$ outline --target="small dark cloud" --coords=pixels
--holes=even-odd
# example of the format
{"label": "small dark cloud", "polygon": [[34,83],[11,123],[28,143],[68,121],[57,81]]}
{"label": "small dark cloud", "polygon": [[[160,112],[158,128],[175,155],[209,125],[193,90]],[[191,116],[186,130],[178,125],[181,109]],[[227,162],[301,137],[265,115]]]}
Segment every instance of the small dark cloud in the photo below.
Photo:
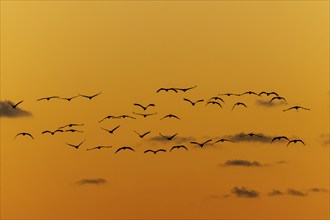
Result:
{"label": "small dark cloud", "polygon": [[284,193],[278,190],[272,190],[272,191],[268,193],[268,196],[277,196],[284,195]]}
{"label": "small dark cloud", "polygon": [[196,140],[192,137],[188,137],[178,136],[175,137],[170,141],[163,137],[159,135],[157,136],[156,136],[149,138],[149,141],[161,142],[165,142],[166,144],[166,142],[173,143],[173,142],[177,144],[185,143]]}
{"label": "small dark cloud", "polygon": [[321,137],[322,141],[321,139],[323,145],[328,146],[330,146],[330,133],[326,134],[322,134]]}
{"label": "small dark cloud", "polygon": [[0,101],[0,117],[7,117],[11,118],[22,117],[32,116],[32,113],[29,112],[22,109],[18,106],[15,108],[14,108],[7,102],[14,104],[13,102],[9,101]]}
{"label": "small dark cloud", "polygon": [[330,192],[326,189],[322,188],[312,188],[307,191],[314,192],[319,192],[323,193]]}
{"label": "small dark cloud", "polygon": [[290,195],[295,196],[299,196],[304,197],[302,196],[307,196],[307,194],[301,191],[294,189],[291,188],[287,190],[287,194]]}
{"label": "small dark cloud", "polygon": [[238,188],[240,187],[234,187],[231,192],[235,195],[239,197],[248,198],[254,198],[259,197],[259,193],[256,191],[255,190],[251,190],[247,189],[244,187]]}
{"label": "small dark cloud", "polygon": [[268,107],[281,106],[286,104],[283,100],[279,101],[275,101],[271,102],[259,99],[257,101],[256,99],[256,104],[262,106]]}
{"label": "small dark cloud", "polygon": [[237,160],[230,160],[226,161],[223,165],[220,166],[237,166],[254,167],[260,167],[264,166],[260,163],[256,161],[239,160],[235,159]]}
{"label": "small dark cloud", "polygon": [[287,161],[279,161],[275,162],[275,164],[287,164],[289,162]]}
{"label": "small dark cloud", "polygon": [[274,137],[270,136],[261,133],[257,133],[255,134],[259,136],[252,135],[254,136],[250,136],[245,133],[237,133],[239,134],[229,135],[225,136],[225,138],[231,140],[235,142],[257,142],[266,143],[270,143],[273,138]]}
{"label": "small dark cloud", "polygon": [[91,179],[85,179],[87,178],[83,179],[77,182],[77,184],[82,185],[96,185],[105,184],[107,181],[106,180],[101,178]]}

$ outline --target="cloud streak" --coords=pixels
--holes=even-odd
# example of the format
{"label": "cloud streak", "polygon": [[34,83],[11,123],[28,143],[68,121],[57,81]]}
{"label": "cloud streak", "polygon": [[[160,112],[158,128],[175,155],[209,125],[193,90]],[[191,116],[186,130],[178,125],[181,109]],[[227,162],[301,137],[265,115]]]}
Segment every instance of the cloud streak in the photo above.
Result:
{"label": "cloud streak", "polygon": [[19,108],[19,107],[14,108],[7,102],[13,103],[10,101],[0,101],[0,117],[7,117],[12,118],[23,117],[32,116],[32,113],[29,112]]}
{"label": "cloud streak", "polygon": [[77,184],[82,185],[98,185],[105,184],[107,181],[105,179],[99,178],[94,179],[90,179],[84,178],[86,179],[83,179],[77,182]]}
{"label": "cloud streak", "polygon": [[253,167],[260,167],[265,166],[260,163],[256,161],[250,161],[244,160],[237,159],[233,160],[229,160],[227,161],[223,164],[220,166],[225,166],[227,167],[232,166],[236,166]]}
{"label": "cloud streak", "polygon": [[164,142],[173,143],[173,142],[179,144],[188,142],[196,140],[192,137],[188,137],[178,136],[175,137],[170,141],[163,137],[159,135],[157,136],[155,136],[148,139],[150,141],[160,142]]}
{"label": "cloud streak", "polygon": [[299,190],[293,189],[291,188],[287,190],[287,194],[289,195],[296,196],[301,196],[302,197],[307,196],[307,194]]}
{"label": "cloud streak", "polygon": [[233,194],[237,196],[237,197],[250,198],[255,198],[259,197],[259,193],[257,191],[253,190],[246,189],[245,187],[240,187],[242,188],[236,187],[235,187],[231,190],[232,194]]}
{"label": "cloud streak", "polygon": [[270,141],[274,138],[271,136],[269,136],[261,133],[257,133],[255,134],[259,136],[250,136],[245,133],[237,133],[239,134],[229,135],[228,135],[224,137],[235,142],[254,142],[267,143],[272,142]]}
{"label": "cloud streak", "polygon": [[256,99],[256,104],[262,106],[268,107],[281,106],[286,105],[286,104],[283,100],[281,101],[275,101],[271,102],[263,100],[258,99],[257,101]]}

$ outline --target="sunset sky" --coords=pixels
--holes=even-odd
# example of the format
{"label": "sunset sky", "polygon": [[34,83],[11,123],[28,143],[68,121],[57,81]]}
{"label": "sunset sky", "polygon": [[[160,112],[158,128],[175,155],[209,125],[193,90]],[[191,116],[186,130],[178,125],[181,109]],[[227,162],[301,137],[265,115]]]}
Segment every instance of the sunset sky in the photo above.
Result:
{"label": "sunset sky", "polygon": [[[329,97],[329,1],[99,1],[1,1],[1,139],[1,211],[1,219],[329,219]],[[226,92],[241,94],[248,91],[261,92],[276,92],[287,101],[275,100],[268,104],[273,95],[220,96]],[[69,123],[84,124],[73,128],[84,132],[41,134],[46,130],[53,131]],[[36,100],[47,96],[72,97],[80,94],[91,95],[101,93],[91,100],[80,96],[69,101],[62,99]],[[212,96],[218,96],[225,100],[221,107],[206,103]],[[289,143],[285,140],[270,142],[275,136],[287,136],[290,140],[301,139],[305,143]],[[155,92],[160,88],[194,88],[185,92]],[[109,115],[117,116],[126,114],[136,118],[100,120]],[[145,111],[133,103],[156,104]],[[205,100],[193,106],[182,98]],[[169,142],[158,134],[169,135],[179,133]],[[201,142],[213,139],[202,148],[189,142]],[[143,153],[148,149],[164,149],[168,152]],[[108,149],[86,150],[100,145],[113,146]],[[125,150],[114,153],[122,146],[131,146],[135,151]],[[110,129],[121,125],[112,135],[101,128]],[[133,113],[158,113],[144,118]],[[189,150],[179,149],[169,150],[176,145],[185,145]],[[296,105],[311,109],[284,110]],[[27,136],[15,136],[23,131],[33,135],[34,139]],[[223,137],[234,142],[213,143]],[[168,114],[176,115],[181,119],[168,118],[159,120]],[[134,131],[141,133],[152,131],[142,139]],[[261,137],[241,137],[248,133],[255,133]],[[85,140],[77,150],[67,144],[78,144]],[[238,102],[243,102],[247,107],[241,106],[231,107]],[[25,100],[14,108],[7,102],[16,103]]]}

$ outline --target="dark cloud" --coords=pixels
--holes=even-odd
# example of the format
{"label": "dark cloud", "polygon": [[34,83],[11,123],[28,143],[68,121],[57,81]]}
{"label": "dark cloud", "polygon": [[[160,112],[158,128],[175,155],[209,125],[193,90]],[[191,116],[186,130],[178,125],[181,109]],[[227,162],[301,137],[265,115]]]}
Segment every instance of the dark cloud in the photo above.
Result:
{"label": "dark cloud", "polygon": [[287,190],[287,194],[290,195],[295,196],[299,196],[304,197],[302,196],[307,196],[307,194],[301,191],[294,189],[291,188]]}
{"label": "dark cloud", "polygon": [[32,116],[32,113],[29,112],[19,108],[18,106],[15,108],[14,108],[7,102],[14,104],[13,102],[9,101],[0,101],[0,117],[11,117],[9,118],[21,117]]}
{"label": "dark cloud", "polygon": [[307,191],[314,192],[329,192],[329,191],[323,188],[312,188]]}
{"label": "dark cloud", "polygon": [[237,133],[239,134],[229,135],[225,136],[225,138],[231,140],[235,142],[257,142],[266,143],[270,143],[273,138],[274,137],[270,136],[260,133],[255,133],[260,137],[254,136],[250,136],[245,134],[247,133]]}
{"label": "dark cloud", "polygon": [[83,179],[77,182],[79,185],[83,185],[87,184],[90,185],[96,185],[105,184],[107,181],[105,179],[99,178],[95,178],[97,179]]}
{"label": "dark cloud", "polygon": [[330,133],[326,134],[322,134],[321,136],[322,142],[322,144],[326,146],[330,146]]}
{"label": "dark cloud", "polygon": [[231,192],[235,195],[239,197],[250,198],[254,198],[259,197],[259,193],[257,191],[253,190],[246,189],[245,187],[240,187],[242,188],[236,187],[234,187]]}
{"label": "dark cloud", "polygon": [[255,167],[262,167],[263,165],[256,161],[239,160],[229,160],[225,162],[222,166],[238,166]]}
{"label": "dark cloud", "polygon": [[268,101],[258,99],[257,101],[256,99],[256,104],[261,106],[270,107],[277,106],[281,106],[286,104],[283,100],[270,102]]}
{"label": "dark cloud", "polygon": [[287,161],[279,161],[275,162],[275,164],[287,164],[289,162]]}
{"label": "dark cloud", "polygon": [[159,135],[157,136],[156,136],[149,138],[149,141],[161,142],[165,142],[166,144],[166,142],[173,143],[173,142],[178,144],[185,143],[196,140],[192,137],[175,136],[171,141],[170,141],[163,137]]}
{"label": "dark cloud", "polygon": [[277,196],[284,195],[284,193],[278,190],[273,190],[267,194],[270,196]]}

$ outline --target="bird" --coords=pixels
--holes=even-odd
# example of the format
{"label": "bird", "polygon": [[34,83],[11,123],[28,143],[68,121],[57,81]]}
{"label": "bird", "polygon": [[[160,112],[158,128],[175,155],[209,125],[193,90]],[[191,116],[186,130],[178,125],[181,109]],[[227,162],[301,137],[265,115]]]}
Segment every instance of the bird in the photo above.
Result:
{"label": "bird", "polygon": [[30,133],[24,132],[20,132],[22,133],[18,133],[14,138],[15,138],[20,135],[25,136],[25,135],[30,136],[33,140],[34,138]]}
{"label": "bird", "polygon": [[220,105],[218,106],[222,108],[221,104],[219,102],[213,101],[208,101],[205,106],[209,104],[218,105]]}
{"label": "bird", "polygon": [[121,115],[116,117],[114,117],[120,119],[124,118],[128,118],[135,119],[137,118],[127,115]]}
{"label": "bird", "polygon": [[99,150],[103,148],[112,148],[112,146],[97,146],[95,147],[86,149],[87,151],[92,150],[99,149]]}
{"label": "bird", "polygon": [[232,141],[227,139],[221,138],[223,139],[220,139],[214,142],[213,144],[215,144],[219,142],[226,142],[224,141],[230,142],[234,142]]}
{"label": "bird", "polygon": [[99,121],[99,123],[105,120],[105,119],[116,118],[116,116],[109,115],[103,118],[103,119]]}
{"label": "bird", "polygon": [[201,148],[207,143],[212,141],[212,139],[208,139],[210,140],[205,141],[202,143],[195,142],[195,141],[189,143],[199,145]]}
{"label": "bird", "polygon": [[178,91],[180,91],[185,92],[192,89],[197,87],[197,85],[195,85],[195,86],[187,88],[174,88]]}
{"label": "bird", "polygon": [[115,153],[119,152],[121,150],[127,150],[136,151],[132,148],[127,146],[123,146],[125,147],[118,148]]}
{"label": "bird", "polygon": [[224,103],[225,103],[223,99],[217,96],[213,96],[215,97],[211,97],[208,101],[215,100],[215,101],[219,100],[223,102]]}
{"label": "bird", "polygon": [[149,149],[150,150],[145,150],[144,153],[152,152],[152,153],[156,154],[158,152],[166,152],[166,150],[164,149],[153,150]]}
{"label": "bird", "polygon": [[289,139],[285,136],[276,136],[278,137],[274,137],[271,142],[272,143],[277,140],[285,139],[289,141]]}
{"label": "bird", "polygon": [[151,131],[146,132],[142,134],[141,134],[134,130],[134,131],[140,138],[144,138],[144,136],[145,136],[151,132]]}
{"label": "bird", "polygon": [[304,146],[305,144],[302,140],[298,139],[294,139],[296,140],[291,140],[287,143],[287,147],[290,143],[294,143],[301,142]]}
{"label": "bird", "polygon": [[264,94],[268,95],[266,96],[273,95],[278,96],[278,93],[274,92],[267,92],[263,91],[258,94],[260,96]]}
{"label": "bird", "polygon": [[22,100],[20,101],[19,102],[15,104],[9,101],[7,101],[12,107],[13,108],[17,109],[15,108],[25,100]]}
{"label": "bird", "polygon": [[177,90],[174,88],[161,88],[156,91],[158,93],[161,91],[166,91],[164,92],[173,91],[177,93]]}
{"label": "bird", "polygon": [[203,102],[205,100],[201,99],[194,102],[186,98],[183,98],[183,100],[188,102],[191,103],[192,106],[196,106],[194,105],[199,102]]}
{"label": "bird", "polygon": [[254,136],[259,138],[263,138],[263,136],[255,134],[256,133],[250,133],[246,134],[242,134],[241,137],[247,137],[245,136],[253,137]]}
{"label": "bird", "polygon": [[218,95],[231,96],[240,96],[240,94],[228,93],[223,93],[225,94],[220,94]]}
{"label": "bird", "polygon": [[59,129],[58,129],[54,131],[53,132],[48,130],[43,131],[42,134],[49,133],[52,135],[53,135],[57,132],[63,132],[63,130]]}
{"label": "bird", "polygon": [[102,92],[102,91],[94,95],[91,95],[91,96],[79,94],[79,96],[87,98],[91,100],[93,98],[101,94]]}
{"label": "bird", "polygon": [[238,102],[233,105],[232,110],[233,110],[235,106],[241,105],[246,107],[247,109],[247,107],[244,103],[240,102]]}
{"label": "bird", "polygon": [[277,99],[278,100],[283,100],[287,103],[286,99],[282,97],[278,96],[276,96],[272,98],[269,102],[270,104],[273,100]]}
{"label": "bird", "polygon": [[79,124],[72,123],[65,125],[58,128],[60,129],[68,127],[78,126],[82,126],[85,124]]}
{"label": "bird", "polygon": [[134,103],[135,106],[137,106],[141,107],[144,111],[148,109],[147,108],[151,106],[155,106],[155,104],[152,104],[152,103],[145,106],[142,105],[138,103]]}
{"label": "bird", "polygon": [[111,134],[113,134],[115,130],[116,130],[121,126],[119,125],[117,126],[111,130],[106,129],[102,127],[100,128],[106,131]]}
{"label": "bird", "polygon": [[252,91],[249,91],[245,92],[239,95],[241,96],[242,95],[247,95],[245,94],[252,95],[257,95],[258,97],[258,94]]}
{"label": "bird", "polygon": [[49,100],[57,98],[61,98],[58,96],[52,96],[48,97],[45,97],[37,99],[37,101],[45,100],[49,101]]}
{"label": "bird", "polygon": [[77,145],[66,143],[68,145],[73,147],[77,149],[84,143],[86,139],[85,138],[82,142]]}
{"label": "bird", "polygon": [[158,134],[168,140],[172,140],[178,133],[174,134],[170,136],[166,136],[161,134],[161,133]]}
{"label": "bird", "polygon": [[186,150],[188,150],[186,146],[182,145],[175,145],[177,146],[173,146],[170,151],[170,153],[173,149],[177,149],[184,148]]}
{"label": "bird", "polygon": [[64,99],[65,100],[70,101],[75,98],[79,97],[79,95],[75,96],[69,97],[60,97],[60,99]]}
{"label": "bird", "polygon": [[161,120],[162,120],[166,118],[175,118],[180,120],[181,119],[177,116],[172,114],[169,114],[160,119]]}
{"label": "bird", "polygon": [[293,109],[297,109],[296,110],[298,113],[298,109],[309,110],[311,109],[299,106],[294,106],[292,107],[291,107],[287,109],[283,110],[283,112]]}
{"label": "bird", "polygon": [[139,113],[133,112],[133,114],[140,115],[144,117],[145,118],[148,116],[154,115],[159,113],[156,112],[154,113],[148,113],[150,114],[144,113]]}
{"label": "bird", "polygon": [[79,130],[73,129],[70,129],[66,130],[63,131],[67,132],[73,132],[71,133],[78,132],[82,133],[84,132]]}

